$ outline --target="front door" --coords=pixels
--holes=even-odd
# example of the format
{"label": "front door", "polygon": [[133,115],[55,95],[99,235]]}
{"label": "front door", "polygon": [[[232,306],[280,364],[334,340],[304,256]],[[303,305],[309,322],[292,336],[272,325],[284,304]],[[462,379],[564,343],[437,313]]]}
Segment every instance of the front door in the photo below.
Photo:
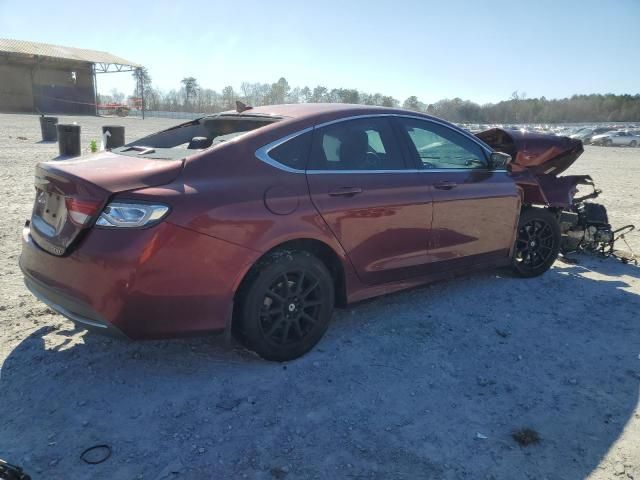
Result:
{"label": "front door", "polygon": [[505,170],[500,171],[489,169],[486,150],[472,138],[444,124],[431,121],[400,117],[397,121],[400,133],[408,143],[421,174],[423,185],[433,191],[433,221],[429,239],[429,250],[433,270],[444,270],[472,264],[497,261],[508,258],[513,241],[520,208],[520,198],[515,183]]}
{"label": "front door", "polygon": [[399,280],[423,273],[424,266],[428,261],[427,240],[432,218],[432,205],[430,188],[423,184],[413,165],[408,167],[396,133],[387,117],[370,117],[343,121],[315,129],[307,176],[312,201],[347,253],[359,277],[364,283],[373,284]]}

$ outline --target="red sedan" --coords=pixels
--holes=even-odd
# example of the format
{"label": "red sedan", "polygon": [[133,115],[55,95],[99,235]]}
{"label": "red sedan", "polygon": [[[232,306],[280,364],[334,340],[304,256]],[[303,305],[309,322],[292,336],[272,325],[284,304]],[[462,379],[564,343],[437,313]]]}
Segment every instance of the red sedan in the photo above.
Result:
{"label": "red sedan", "polygon": [[[509,144],[495,131],[487,137],[512,155],[497,152],[481,139],[445,121],[413,112],[368,106],[303,104],[251,108],[209,116],[165,130],[108,152],[77,159],[39,163],[35,171],[36,198],[31,220],[25,225],[20,263],[28,288],[47,305],[77,323],[139,340],[226,329],[266,359],[287,360],[303,355],[317,343],[327,329],[334,307],[476,269],[510,265],[521,276],[535,276],[547,270],[557,257],[560,240],[558,213],[553,204],[554,185],[542,187],[530,165],[518,166],[518,143]],[[551,146],[555,156],[542,155],[537,165],[563,165],[583,151],[580,142],[554,137],[529,144],[527,160]]]}

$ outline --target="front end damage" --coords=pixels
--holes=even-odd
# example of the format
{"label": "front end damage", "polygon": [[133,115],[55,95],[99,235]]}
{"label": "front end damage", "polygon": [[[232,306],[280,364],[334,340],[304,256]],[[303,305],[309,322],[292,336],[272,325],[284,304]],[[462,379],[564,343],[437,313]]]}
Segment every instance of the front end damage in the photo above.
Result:
{"label": "front end damage", "polygon": [[[584,151],[582,142],[577,139],[517,130],[507,130],[496,128],[475,134],[496,151],[509,154],[512,159],[508,166],[512,176],[521,191],[523,205],[531,205],[544,206],[557,214],[562,234],[561,253],[566,254],[582,251],[596,253],[605,256],[614,256],[625,262],[631,261],[638,264],[634,254],[615,250],[614,244],[635,228],[632,224],[614,230],[610,226],[605,206],[592,202],[602,192],[595,187],[592,177],[585,175],[557,176],[569,168]],[[579,185],[590,188],[592,192],[576,198]]]}

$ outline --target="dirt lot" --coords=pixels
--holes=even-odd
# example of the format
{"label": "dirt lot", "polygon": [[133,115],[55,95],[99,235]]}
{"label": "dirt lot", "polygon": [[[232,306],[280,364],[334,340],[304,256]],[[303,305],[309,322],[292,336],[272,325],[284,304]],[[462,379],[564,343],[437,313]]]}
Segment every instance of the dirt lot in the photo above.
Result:
{"label": "dirt lot", "polygon": [[[23,466],[36,479],[220,479],[224,478],[289,479],[423,479],[521,479],[640,478],[640,269],[614,261],[580,257],[578,266],[558,262],[547,275],[529,280],[514,279],[504,272],[489,272],[381,298],[338,311],[327,335],[310,355],[285,365],[261,361],[234,345],[225,345],[221,337],[138,343],[114,340],[81,331],[37,301],[23,287],[18,262],[21,229],[33,202],[33,168],[36,162],[57,156],[57,144],[41,144],[36,116],[0,115],[0,155],[2,183],[0,262],[2,285],[0,304],[0,457]],[[640,149],[590,147],[569,173],[591,173],[604,191],[613,224],[640,223]],[[174,123],[169,120],[106,119],[77,117],[60,119],[82,124],[84,148],[104,124],[125,124],[129,139]],[[105,443],[114,449],[110,458],[97,466],[79,460],[84,448]],[[539,433],[539,443],[522,448],[512,438],[513,430],[530,427]],[[631,237],[632,246],[640,252],[640,235]]]}

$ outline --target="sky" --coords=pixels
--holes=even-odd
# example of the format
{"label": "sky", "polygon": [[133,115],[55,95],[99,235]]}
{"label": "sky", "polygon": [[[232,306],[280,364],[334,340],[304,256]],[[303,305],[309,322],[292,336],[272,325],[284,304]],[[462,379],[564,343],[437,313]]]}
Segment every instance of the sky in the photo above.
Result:
{"label": "sky", "polygon": [[[354,88],[370,93],[378,92],[402,100],[414,94],[427,104],[445,98],[459,97],[483,104],[508,99],[515,90],[529,97],[563,98],[575,94],[601,93],[640,94],[640,0],[543,0],[527,1],[457,0],[281,1],[249,0],[220,2],[213,0],[170,1],[118,0],[100,1],[0,0],[0,37],[34,41],[106,51],[147,66],[155,86],[163,90],[178,89],[182,78],[193,75],[202,87],[220,90],[228,84],[238,89],[243,81],[272,83],[284,76],[291,86]],[[98,91],[108,93],[114,88],[131,95],[134,85],[130,73],[98,75]]]}

